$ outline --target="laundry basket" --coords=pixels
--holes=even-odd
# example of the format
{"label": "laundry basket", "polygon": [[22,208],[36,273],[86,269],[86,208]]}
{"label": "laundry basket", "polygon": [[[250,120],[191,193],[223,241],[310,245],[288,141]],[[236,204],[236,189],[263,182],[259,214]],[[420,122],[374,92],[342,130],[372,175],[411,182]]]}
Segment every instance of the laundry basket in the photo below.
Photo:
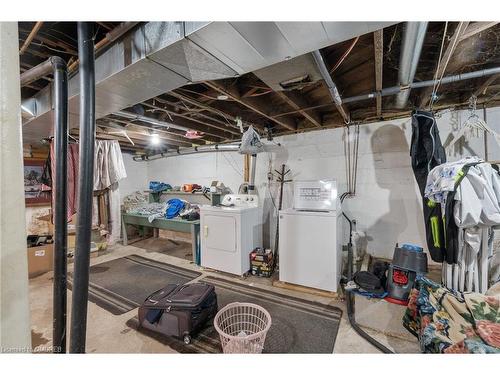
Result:
{"label": "laundry basket", "polygon": [[214,326],[220,337],[222,348],[224,353],[261,353],[263,349],[266,335],[271,325],[271,316],[265,309],[255,304],[234,302],[227,305],[217,313],[214,319]]}

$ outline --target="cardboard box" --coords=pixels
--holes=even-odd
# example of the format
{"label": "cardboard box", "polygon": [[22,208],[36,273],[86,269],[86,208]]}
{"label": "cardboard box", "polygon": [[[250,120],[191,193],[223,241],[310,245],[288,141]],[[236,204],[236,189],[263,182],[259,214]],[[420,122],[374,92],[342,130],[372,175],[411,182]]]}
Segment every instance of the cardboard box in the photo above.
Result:
{"label": "cardboard box", "polygon": [[29,278],[32,278],[42,274],[53,270],[53,244],[49,244],[47,245],[31,247],[27,249],[28,253],[28,264]]}

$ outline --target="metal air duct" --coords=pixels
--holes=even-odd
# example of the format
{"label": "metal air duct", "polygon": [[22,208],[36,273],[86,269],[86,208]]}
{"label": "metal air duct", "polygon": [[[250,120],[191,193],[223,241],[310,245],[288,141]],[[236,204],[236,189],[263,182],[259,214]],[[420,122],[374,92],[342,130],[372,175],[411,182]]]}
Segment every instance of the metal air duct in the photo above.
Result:
{"label": "metal air duct", "polygon": [[338,91],[337,87],[333,81],[331,77],[327,67],[323,59],[321,52],[318,50],[313,51],[313,56],[321,75],[325,82],[328,88],[331,97],[344,120],[347,124],[349,121],[349,115],[345,109],[344,110],[342,99]]}
{"label": "metal air duct", "polygon": [[[108,48],[95,62],[96,102],[96,119],[100,118],[190,83],[227,78],[254,71],[339,42],[392,25],[394,22],[174,22],[147,22],[136,27]],[[34,115],[24,121],[23,128],[24,141],[30,144],[51,135],[51,115],[52,107],[51,88],[47,87],[32,98],[23,101],[23,107]],[[79,114],[78,97],[80,92],[79,73],[69,80],[69,115],[70,127],[77,127]]]}
{"label": "metal air duct", "polygon": [[[420,57],[424,40],[426,33],[428,22],[407,22],[405,26],[401,51],[399,69],[399,85],[405,87],[409,86],[413,82]],[[400,92],[396,98],[395,106],[400,109],[405,107],[409,97],[410,89]]]}

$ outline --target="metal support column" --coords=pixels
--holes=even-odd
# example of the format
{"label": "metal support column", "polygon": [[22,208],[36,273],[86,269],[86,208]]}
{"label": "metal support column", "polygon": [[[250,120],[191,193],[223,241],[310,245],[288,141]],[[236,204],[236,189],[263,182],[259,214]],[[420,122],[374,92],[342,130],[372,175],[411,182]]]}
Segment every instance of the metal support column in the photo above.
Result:
{"label": "metal support column", "polygon": [[66,63],[60,57],[52,57],[54,76],[53,90],[54,106],[54,138],[55,170],[55,193],[54,222],[55,226],[54,241],[54,268],[53,297],[53,353],[66,353],[67,302],[67,155],[68,133],[68,80]]}
{"label": "metal support column", "polygon": [[94,64],[95,60],[92,24],[88,22],[78,22],[78,49],[80,64],[80,136],[79,159],[78,208],[78,218],[76,230],[75,262],[72,303],[70,353],[85,353],[86,335],[89,273],[92,211],[94,156],[95,130],[95,83]]}

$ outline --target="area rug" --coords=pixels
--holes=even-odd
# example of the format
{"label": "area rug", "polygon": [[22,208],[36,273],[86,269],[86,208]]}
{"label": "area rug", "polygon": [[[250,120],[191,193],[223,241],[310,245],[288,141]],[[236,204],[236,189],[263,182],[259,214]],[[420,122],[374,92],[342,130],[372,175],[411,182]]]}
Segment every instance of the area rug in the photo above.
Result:
{"label": "area rug", "polygon": [[[200,280],[215,286],[218,299],[219,309],[231,302],[248,302],[257,304],[263,307],[270,313],[272,320],[272,325],[265,342],[263,353],[333,353],[334,346],[342,313],[339,308],[332,306],[304,300],[231,281],[214,277],[207,277]],[[136,318],[132,318],[127,322],[128,326],[165,344],[177,351],[183,353],[218,353],[222,351],[218,335],[213,326],[212,322],[208,323],[204,329],[193,337],[191,344],[186,345],[180,340],[163,336],[140,327]]]}
{"label": "area rug", "polygon": [[[115,315],[120,315],[140,306],[147,296],[168,284],[183,284],[200,276],[201,273],[135,255],[131,255],[95,265],[90,267],[89,294],[89,300]],[[72,288],[72,275],[68,273],[68,284]]]}

